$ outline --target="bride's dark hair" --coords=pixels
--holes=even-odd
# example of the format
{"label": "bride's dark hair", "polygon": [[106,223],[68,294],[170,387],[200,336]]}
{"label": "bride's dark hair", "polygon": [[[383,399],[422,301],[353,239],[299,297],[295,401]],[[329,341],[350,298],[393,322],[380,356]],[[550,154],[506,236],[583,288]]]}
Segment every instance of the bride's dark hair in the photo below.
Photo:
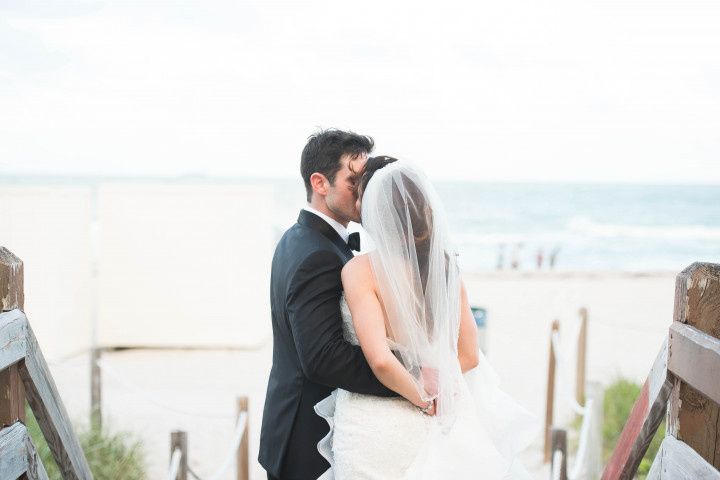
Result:
{"label": "bride's dark hair", "polygon": [[[433,215],[425,197],[419,186],[408,176],[404,174],[400,175],[401,186],[393,183],[391,192],[393,203],[400,211],[405,210],[406,214],[399,217],[403,228],[412,232],[423,291],[427,280],[427,274],[429,266],[427,260],[431,246],[430,242],[433,225]],[[398,160],[388,156],[370,157],[366,163],[365,170],[359,182],[358,190],[361,198],[374,174],[379,170]]]}
{"label": "bride's dark hair", "polygon": [[364,171],[358,183],[358,192],[361,199],[370,180],[377,171],[391,163],[395,162],[399,159],[389,156],[376,156],[372,157],[369,157],[366,163]]}
{"label": "bride's dark hair", "polygon": [[[407,199],[403,196],[398,185],[394,184],[392,190],[393,204],[408,211],[413,236],[418,249],[423,250],[429,247],[428,243],[432,228],[432,213],[428,207],[426,199],[415,182],[407,176],[401,174],[402,186],[407,193]],[[386,156],[374,156],[367,160],[364,172],[359,182],[358,191],[361,199],[370,180],[377,171],[398,160],[394,157]],[[405,218],[401,216],[401,221]]]}

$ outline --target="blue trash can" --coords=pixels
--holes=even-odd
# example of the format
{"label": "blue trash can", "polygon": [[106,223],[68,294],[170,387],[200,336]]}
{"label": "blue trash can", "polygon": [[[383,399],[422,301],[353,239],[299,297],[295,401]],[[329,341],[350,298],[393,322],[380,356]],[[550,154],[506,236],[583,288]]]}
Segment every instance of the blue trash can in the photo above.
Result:
{"label": "blue trash can", "polygon": [[483,353],[487,355],[486,336],[487,316],[487,312],[485,308],[481,307],[477,307],[471,306],[472,313],[478,330],[478,346]]}

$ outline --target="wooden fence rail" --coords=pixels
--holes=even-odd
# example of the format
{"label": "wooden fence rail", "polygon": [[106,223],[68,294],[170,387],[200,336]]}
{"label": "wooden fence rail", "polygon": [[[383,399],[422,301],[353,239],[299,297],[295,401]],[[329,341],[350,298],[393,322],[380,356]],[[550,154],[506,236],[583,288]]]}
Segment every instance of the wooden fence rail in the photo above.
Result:
{"label": "wooden fence rail", "polygon": [[668,336],[637,399],[610,460],[603,473],[602,480],[632,479],[642,458],[663,417],[667,416],[667,434],[653,463],[648,478],[653,480],[720,479],[720,426],[717,420],[720,413],[720,264],[694,263],[677,276],[674,315],[674,321],[670,327]]}
{"label": "wooden fence rail", "polygon": [[25,426],[21,422],[17,422],[10,426],[0,430],[0,473],[2,473],[2,478],[15,479],[25,475],[31,480],[39,479],[47,480],[48,476],[41,462],[34,445]]}
{"label": "wooden fence rail", "polygon": [[568,480],[567,473],[567,434],[566,430],[553,428],[551,432],[551,437],[552,445],[551,450],[553,453],[551,460],[551,480]]}
{"label": "wooden fence rail", "polygon": [[16,472],[25,473],[30,478],[43,478],[44,470],[37,460],[37,456],[23,424],[24,399],[27,399],[63,477],[67,479],[91,479],[92,475],[79,442],[73,430],[66,411],[29,322],[22,310],[22,262],[5,248],[0,247],[0,300],[3,311],[0,315],[0,372],[12,372],[0,377],[0,388],[11,395],[0,398],[0,409],[4,428],[0,430],[1,438],[8,443],[1,444],[0,478],[17,478]]}
{"label": "wooden fence rail", "polygon": [[173,431],[171,434],[170,443],[171,463],[177,449],[180,453],[180,458],[177,470],[176,472],[172,472],[169,476],[169,480],[187,480],[188,476],[188,449],[187,432],[183,431]]}
{"label": "wooden fence rail", "polygon": [[[556,318],[552,323],[550,335],[548,362],[544,442],[544,462],[551,462],[552,450],[551,432],[554,428],[554,416],[556,397],[556,378],[561,352],[556,351],[556,345],[560,344],[553,341],[553,337],[558,337],[560,330],[560,322]],[[586,368],[588,325],[588,311],[584,307],[579,310],[580,326],[578,331],[576,356],[575,375],[576,384],[574,401],[579,405],[585,405],[586,387]]]}
{"label": "wooden fence rail", "polygon": [[557,353],[554,347],[553,336],[556,335],[560,327],[559,322],[556,318],[552,324],[549,342],[548,367],[546,397],[545,429],[544,434],[544,463],[551,462],[552,448],[552,432],[554,417],[555,393],[555,387],[557,360]]}
{"label": "wooden fence rail", "polygon": [[[633,478],[644,455],[662,420],[668,418],[667,434],[653,463],[648,480],[686,480],[697,479],[720,480],[720,372],[720,264],[694,263],[677,276],[673,321],[670,326],[668,335],[658,354],[602,475],[602,480],[629,480]],[[552,424],[552,406],[556,355],[551,344],[548,390],[547,442]],[[559,443],[548,452],[546,443],[545,457],[567,458]],[[587,311],[581,311],[582,322],[580,338],[583,343],[586,338]],[[584,396],[580,383],[584,376],[579,373],[576,394],[578,401]],[[557,476],[567,476],[564,461],[559,470],[554,468],[551,473]],[[578,345],[583,358],[578,357],[578,367],[585,367],[584,346]],[[559,327],[553,323],[553,334]]]}
{"label": "wooden fence rail", "polygon": [[[0,247],[0,313],[24,308],[24,295],[23,291],[24,271],[22,261],[5,248]],[[0,391],[2,395],[0,399],[0,426],[10,425],[17,421],[25,421],[24,402],[24,394],[22,382],[19,377],[18,365],[13,364],[5,369],[0,368]],[[0,332],[0,341],[4,338]]]}
{"label": "wooden fence rail", "polygon": [[[237,399],[237,414],[236,429],[233,446],[235,459],[237,480],[249,480],[249,449],[248,434],[249,430],[248,413],[248,397],[240,395]],[[186,431],[173,431],[170,437],[170,467],[168,480],[187,480],[189,473],[195,476],[188,466],[188,437]],[[232,457],[229,457],[209,479],[214,480],[222,478],[231,464]]]}
{"label": "wooden fence rail", "polygon": [[248,397],[244,396],[237,398],[237,411],[238,421],[244,414],[245,418],[245,427],[241,441],[237,451],[236,466],[236,474],[237,480],[249,480],[249,406]]}

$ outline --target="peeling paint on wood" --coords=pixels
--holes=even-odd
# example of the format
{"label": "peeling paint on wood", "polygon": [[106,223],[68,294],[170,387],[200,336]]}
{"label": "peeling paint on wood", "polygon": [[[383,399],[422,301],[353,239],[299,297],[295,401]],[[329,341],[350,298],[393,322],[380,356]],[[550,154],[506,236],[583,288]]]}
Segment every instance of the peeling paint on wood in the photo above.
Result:
{"label": "peeling paint on wood", "polygon": [[689,446],[671,436],[667,436],[663,441],[657,455],[647,476],[647,480],[720,480],[720,473],[704,459],[700,456]]}
{"label": "peeling paint on wood", "polygon": [[32,480],[47,480],[48,477],[25,426],[22,423],[18,422],[5,428],[0,431],[0,479],[18,478],[25,473],[27,479]]}
{"label": "peeling paint on wood", "polygon": [[0,311],[7,311],[19,308],[20,309],[24,308],[23,281],[24,283],[22,261],[11,252],[7,248],[0,246]]}
{"label": "peeling paint on wood", "polygon": [[665,342],[659,353],[636,401],[611,457],[602,475],[602,480],[630,480],[634,476],[641,461],[654,435],[666,412],[666,408],[672,385],[667,373],[667,342]]}
{"label": "peeling paint on wood", "polygon": [[[12,333],[4,328],[0,335],[0,395],[0,426],[12,424],[17,421],[25,421],[24,392],[17,365],[12,365],[18,358],[12,359],[18,354],[18,345],[11,342],[11,338],[4,338]],[[23,308],[24,299],[23,288],[23,266],[22,261],[6,248],[0,246],[0,313]],[[14,332],[19,338],[24,338],[24,332]],[[13,329],[9,323],[5,327]]]}

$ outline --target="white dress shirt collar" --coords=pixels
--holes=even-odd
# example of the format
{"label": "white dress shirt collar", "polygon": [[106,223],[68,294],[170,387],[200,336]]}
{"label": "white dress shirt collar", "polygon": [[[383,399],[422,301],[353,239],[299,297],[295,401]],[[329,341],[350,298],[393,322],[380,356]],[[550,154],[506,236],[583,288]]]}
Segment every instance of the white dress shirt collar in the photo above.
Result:
{"label": "white dress shirt collar", "polygon": [[335,220],[331,218],[325,214],[315,209],[309,205],[305,205],[303,209],[314,214],[318,216],[328,223],[333,229],[337,231],[341,238],[346,242],[348,241],[349,233],[347,230],[347,228]]}

